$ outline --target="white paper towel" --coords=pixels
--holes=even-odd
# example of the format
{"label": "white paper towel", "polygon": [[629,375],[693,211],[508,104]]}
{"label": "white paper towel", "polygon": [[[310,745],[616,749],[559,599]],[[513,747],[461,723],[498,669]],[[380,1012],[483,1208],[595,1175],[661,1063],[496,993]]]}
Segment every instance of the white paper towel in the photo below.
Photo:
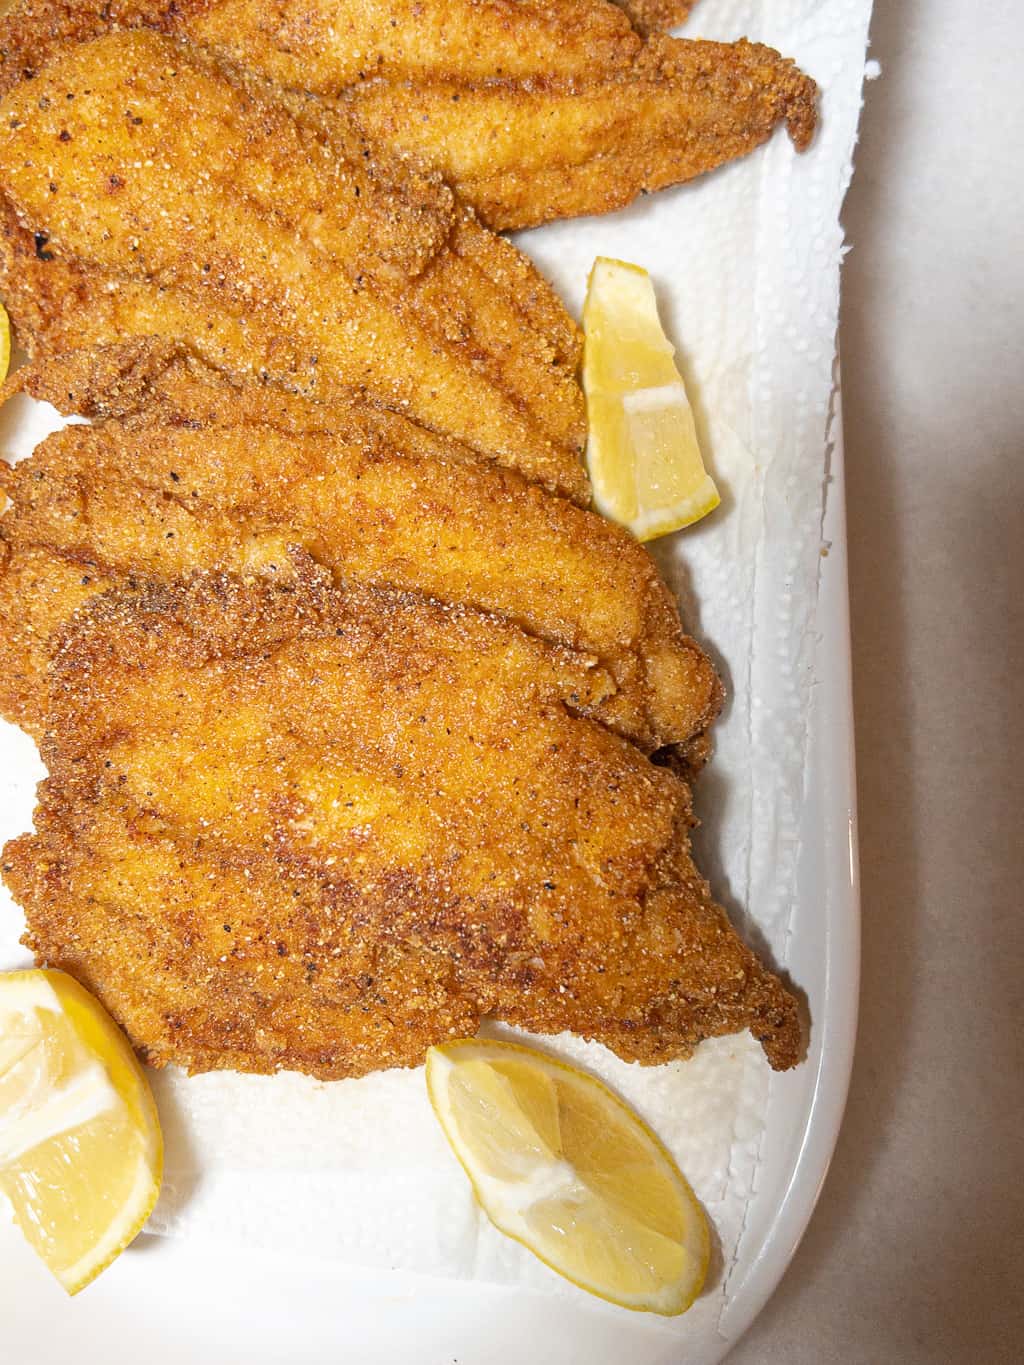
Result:
{"label": "white paper towel", "polygon": [[[593,256],[605,253],[648,267],[692,397],[708,462],[723,494],[722,507],[702,525],[656,545],[656,557],[679,595],[687,625],[707,643],[725,678],[730,700],[716,731],[716,754],[697,791],[699,860],[720,898],[759,947],[784,966],[794,887],[812,653],[842,240],[838,214],[848,181],[859,111],[870,0],[703,0],[686,32],[716,38],[751,36],[792,55],[822,86],[822,127],[809,153],[798,158],[780,131],[766,148],[696,183],[652,197],[612,217],[552,225],[520,239],[577,311]],[[267,1078],[219,1074],[188,1079],[170,1070],[154,1078],[167,1140],[167,1180],[150,1228],[182,1236],[315,1253],[365,1265],[526,1284],[552,1292],[576,1293],[482,1219],[428,1108],[421,1072],[391,1072],[327,1086],[293,1074]],[[721,1255],[712,1287],[684,1323],[714,1329],[754,1185],[770,1077],[758,1047],[746,1036],[705,1043],[690,1063],[646,1069],[624,1064],[603,1049],[566,1036],[541,1043],[598,1073],[640,1111],[673,1151],[714,1220]],[[27,826],[38,765],[31,743],[8,726],[0,728],[0,834],[6,837]],[[0,416],[0,439],[7,454],[24,454],[55,419],[52,410],[19,398]],[[0,968],[27,964],[20,914],[3,892],[0,901]]]}

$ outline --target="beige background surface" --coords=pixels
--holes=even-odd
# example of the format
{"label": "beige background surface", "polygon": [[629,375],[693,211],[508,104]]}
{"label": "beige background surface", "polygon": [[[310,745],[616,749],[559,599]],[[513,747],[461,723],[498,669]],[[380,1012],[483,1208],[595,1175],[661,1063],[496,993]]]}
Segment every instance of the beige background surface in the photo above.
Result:
{"label": "beige background surface", "polygon": [[842,330],[863,903],[862,1015],[851,1097],[833,1168],[806,1238],[774,1298],[728,1365],[957,1362],[987,1365],[1024,1359],[1021,1252],[1024,1229],[1024,937],[1024,781],[1024,87],[1024,12],[1011,0],[976,7],[948,0],[877,0],[871,54],[883,65],[883,78],[869,86],[856,172],[843,221],[852,250],[844,268]]}

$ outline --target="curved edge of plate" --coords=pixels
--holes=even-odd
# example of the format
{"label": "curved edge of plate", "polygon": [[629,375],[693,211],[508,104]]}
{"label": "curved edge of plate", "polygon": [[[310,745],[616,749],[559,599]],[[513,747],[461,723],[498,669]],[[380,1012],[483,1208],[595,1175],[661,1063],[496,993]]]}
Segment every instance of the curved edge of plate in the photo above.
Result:
{"label": "curved edge of plate", "polygon": [[774,1080],[757,1195],[741,1243],[720,1325],[723,1356],[734,1347],[776,1290],[807,1228],[828,1173],[846,1105],[855,1047],[860,979],[860,913],[851,655],[841,397],[837,388],[831,437],[833,442],[822,529],[825,551],[820,582],[814,697],[805,821],[809,822],[800,876],[804,914],[791,940],[788,967],[795,981],[815,979],[815,961],[822,987],[810,1004],[816,1024],[806,1067]]}

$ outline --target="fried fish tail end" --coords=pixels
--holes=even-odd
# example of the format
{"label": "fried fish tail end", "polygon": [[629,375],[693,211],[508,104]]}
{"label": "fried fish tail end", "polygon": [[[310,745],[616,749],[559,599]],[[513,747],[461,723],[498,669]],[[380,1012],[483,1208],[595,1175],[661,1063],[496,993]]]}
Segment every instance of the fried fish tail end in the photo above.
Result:
{"label": "fried fish tail end", "polygon": [[534,226],[554,218],[606,212],[624,207],[639,195],[691,180],[755,150],[783,123],[798,151],[809,146],[817,123],[816,82],[772,48],[743,40],[731,44],[654,36],[644,42],[631,33],[636,49],[607,66],[582,64],[578,80],[526,86],[502,82],[469,84],[444,74],[406,85],[371,84],[345,94],[346,107],[372,143],[399,147],[417,165],[438,169],[490,227],[510,230]]}

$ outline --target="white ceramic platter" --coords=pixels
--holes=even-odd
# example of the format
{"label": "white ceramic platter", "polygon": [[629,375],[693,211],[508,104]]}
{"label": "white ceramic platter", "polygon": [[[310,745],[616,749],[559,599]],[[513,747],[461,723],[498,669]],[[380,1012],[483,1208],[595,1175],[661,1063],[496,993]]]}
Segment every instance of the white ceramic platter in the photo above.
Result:
{"label": "white ceramic platter", "polygon": [[[522,1365],[586,1361],[588,1365],[656,1365],[686,1359],[689,1365],[714,1365],[746,1329],[776,1286],[805,1228],[825,1176],[843,1112],[855,1036],[859,958],[859,923],[842,445],[839,431],[826,496],[824,539],[831,546],[822,568],[807,779],[796,916],[789,942],[787,971],[804,988],[815,1025],[806,1064],[773,1081],[758,1180],[721,1321],[722,1338],[693,1354],[684,1335],[666,1336],[654,1322],[586,1300],[406,1275],[359,1271],[336,1263],[210,1247],[144,1236],[81,1297],[69,1301],[5,1219],[0,1225],[0,1358],[12,1365],[110,1365],[111,1361],[145,1360],[147,1365],[312,1364],[351,1359],[369,1365],[414,1361],[419,1365]],[[10,791],[20,775],[4,771],[0,785]]]}

